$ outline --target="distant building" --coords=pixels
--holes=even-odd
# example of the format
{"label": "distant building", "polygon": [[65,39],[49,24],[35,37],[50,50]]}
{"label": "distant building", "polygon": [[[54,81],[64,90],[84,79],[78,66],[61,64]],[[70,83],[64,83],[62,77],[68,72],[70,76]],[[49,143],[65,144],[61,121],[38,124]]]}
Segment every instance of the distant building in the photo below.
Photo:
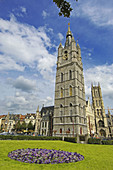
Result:
{"label": "distant building", "polygon": [[41,121],[41,116],[39,110],[39,105],[36,112],[36,116],[34,117],[36,117],[35,122],[35,134],[40,135],[40,131]]}
{"label": "distant building", "polygon": [[93,136],[94,136],[95,132],[95,123],[94,110],[91,104],[90,103],[89,97],[87,102],[86,100],[86,111],[87,125],[87,129],[88,137]]}
{"label": "distant building", "polygon": [[40,131],[40,135],[47,136],[52,136],[53,124],[53,118],[54,110],[54,106],[51,106],[47,107],[42,107],[41,112],[41,124]]}
{"label": "distant building", "polygon": [[109,134],[110,136],[108,125],[108,118],[106,117],[104,105],[102,97],[102,94],[100,84],[97,85],[99,86],[93,86],[93,83],[91,88],[92,96],[92,103],[94,110],[95,127],[95,132],[98,136],[103,137],[108,137]]}

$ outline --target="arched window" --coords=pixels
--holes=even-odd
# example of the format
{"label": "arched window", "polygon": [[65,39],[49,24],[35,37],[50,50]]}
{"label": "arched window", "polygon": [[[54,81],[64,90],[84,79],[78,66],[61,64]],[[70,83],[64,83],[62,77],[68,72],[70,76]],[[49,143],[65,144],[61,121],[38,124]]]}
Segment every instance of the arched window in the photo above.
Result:
{"label": "arched window", "polygon": [[69,70],[69,80],[73,79],[72,78],[72,72],[73,71]]}
{"label": "arched window", "polygon": [[81,104],[79,104],[79,115],[81,115]]}
{"label": "arched window", "polygon": [[72,114],[72,103],[70,103],[70,121],[72,122],[73,121]]}
{"label": "arched window", "polygon": [[99,123],[99,127],[104,127],[104,122],[102,120],[98,120],[100,121],[97,123]]}
{"label": "arched window", "polygon": [[62,133],[62,128],[60,128],[60,133]]}
{"label": "arched window", "polygon": [[63,97],[63,88],[61,88],[61,94],[60,95],[62,99]]}
{"label": "arched window", "polygon": [[80,133],[82,136],[82,127],[80,127]]}
{"label": "arched window", "polygon": [[78,85],[78,95],[80,98],[80,89]]}
{"label": "arched window", "polygon": [[60,104],[60,116],[64,115],[63,114],[63,106],[64,105]]}
{"label": "arched window", "polygon": [[63,73],[61,73],[61,82],[63,82]]}
{"label": "arched window", "polygon": [[70,96],[72,96],[72,86],[70,86],[69,91]]}

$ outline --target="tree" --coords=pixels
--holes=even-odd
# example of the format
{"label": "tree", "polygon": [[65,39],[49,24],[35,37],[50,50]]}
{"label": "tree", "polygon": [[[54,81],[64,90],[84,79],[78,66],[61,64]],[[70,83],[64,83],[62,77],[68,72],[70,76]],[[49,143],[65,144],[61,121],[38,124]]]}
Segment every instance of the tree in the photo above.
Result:
{"label": "tree", "polygon": [[[60,16],[64,15],[64,17],[68,17],[69,18],[70,17],[70,13],[73,9],[71,7],[70,3],[65,0],[53,0],[54,3],[55,1],[55,3],[60,10],[59,15]],[[79,0],[74,0],[77,1]]]}
{"label": "tree", "polygon": [[27,130],[34,130],[34,126],[31,122],[31,120],[28,124],[27,128],[29,129]]}
{"label": "tree", "polygon": [[15,126],[16,131],[17,131],[21,130],[21,126],[20,121],[18,121]]}

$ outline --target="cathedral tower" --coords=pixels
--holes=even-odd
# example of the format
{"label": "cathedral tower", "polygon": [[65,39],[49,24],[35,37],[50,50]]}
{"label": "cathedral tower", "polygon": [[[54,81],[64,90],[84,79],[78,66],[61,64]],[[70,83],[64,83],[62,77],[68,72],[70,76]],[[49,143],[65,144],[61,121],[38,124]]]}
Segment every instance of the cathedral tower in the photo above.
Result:
{"label": "cathedral tower", "polygon": [[60,42],[60,44],[58,48],[57,67],[56,77],[55,92],[54,114],[53,121],[53,136],[85,136],[87,132],[86,121],[86,114],[85,103],[86,105],[85,97],[84,80],[83,73],[83,69],[81,57],[81,50],[79,44],[75,42],[74,38],[70,30],[70,25],[68,25],[68,30],[66,36],[66,40],[64,48]]}
{"label": "cathedral tower", "polygon": [[108,130],[107,127],[107,121],[105,113],[104,104],[103,102],[101,89],[100,85],[98,82],[98,86],[93,86],[93,83],[91,88],[92,96],[92,103],[94,110],[95,121],[96,133],[97,134],[100,136],[106,136]]}

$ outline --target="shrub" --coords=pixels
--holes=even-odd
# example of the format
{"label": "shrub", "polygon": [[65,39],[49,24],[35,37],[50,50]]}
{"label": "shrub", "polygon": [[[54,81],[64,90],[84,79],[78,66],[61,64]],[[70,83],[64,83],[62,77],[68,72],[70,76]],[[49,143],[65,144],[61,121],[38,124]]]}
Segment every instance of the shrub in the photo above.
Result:
{"label": "shrub", "polygon": [[10,139],[13,140],[62,140],[62,137],[58,137],[44,136],[22,136],[24,135],[18,136],[4,135],[0,135],[0,139],[2,140],[6,140]]}
{"label": "shrub", "polygon": [[103,140],[100,142],[104,145],[113,145],[113,140]]}
{"label": "shrub", "polygon": [[77,143],[77,138],[75,137],[64,137],[64,141],[70,142]]}
{"label": "shrub", "polygon": [[89,138],[88,140],[88,144],[100,144],[101,143],[101,139],[93,138]]}

